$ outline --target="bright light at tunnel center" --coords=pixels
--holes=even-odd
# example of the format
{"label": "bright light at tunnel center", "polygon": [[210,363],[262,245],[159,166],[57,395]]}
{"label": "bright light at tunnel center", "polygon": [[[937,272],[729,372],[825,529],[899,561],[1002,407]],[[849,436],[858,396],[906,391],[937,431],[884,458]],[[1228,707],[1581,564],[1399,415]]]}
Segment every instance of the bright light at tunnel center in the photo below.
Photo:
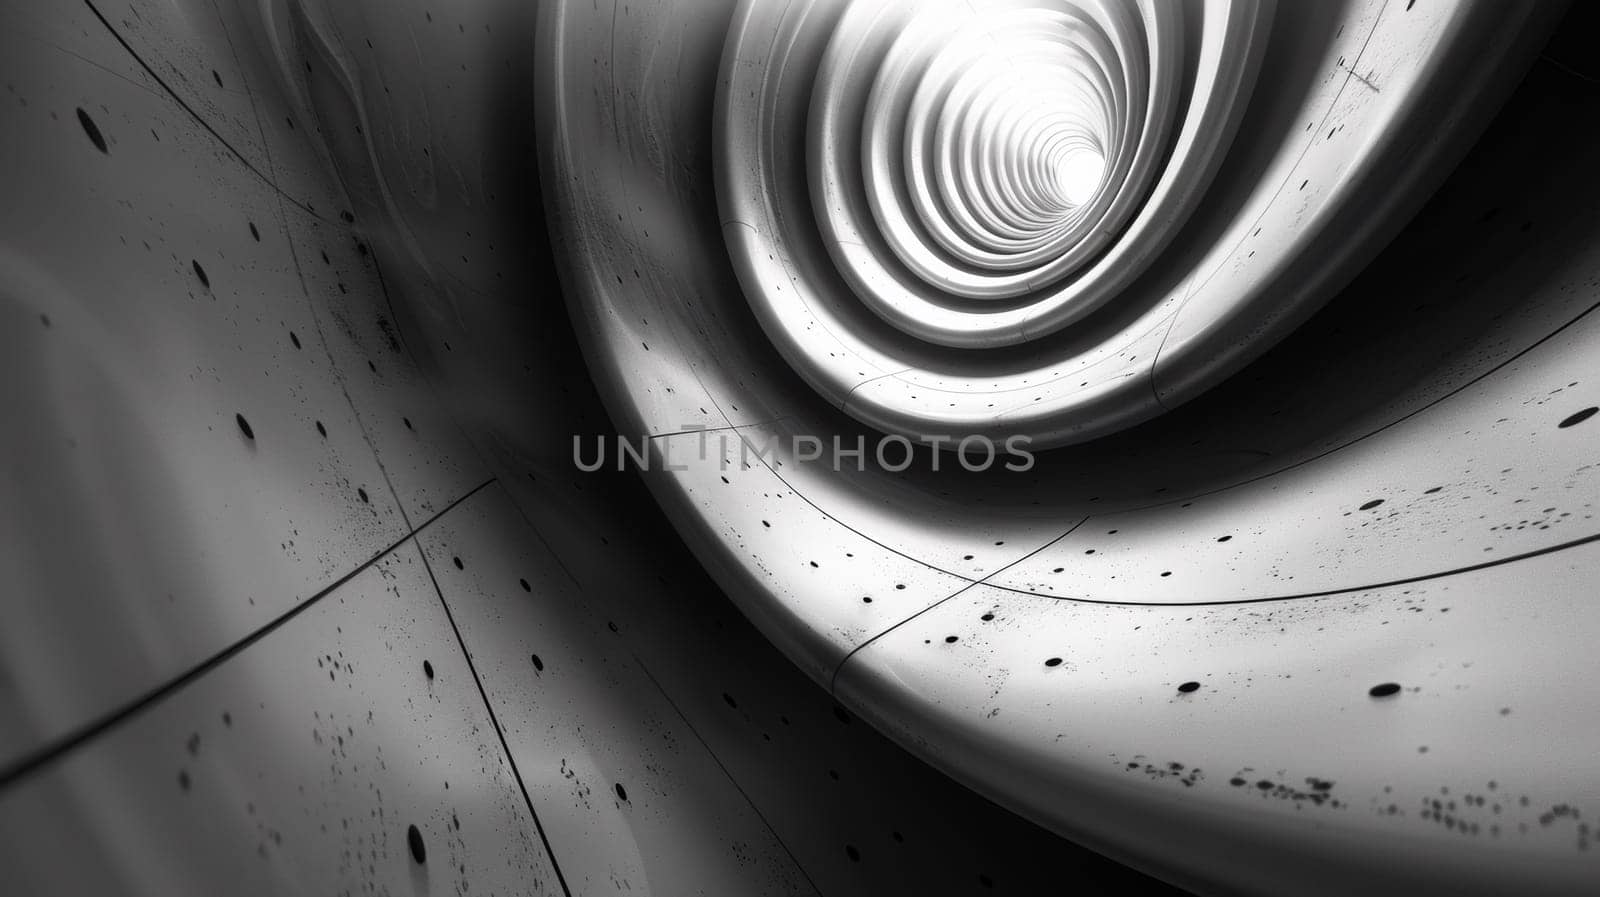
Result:
{"label": "bright light at tunnel center", "polygon": [[1084,149],[1067,154],[1058,166],[1057,177],[1064,200],[1075,206],[1084,204],[1092,198],[1100,186],[1104,175],[1106,165],[1104,157],[1095,150]]}

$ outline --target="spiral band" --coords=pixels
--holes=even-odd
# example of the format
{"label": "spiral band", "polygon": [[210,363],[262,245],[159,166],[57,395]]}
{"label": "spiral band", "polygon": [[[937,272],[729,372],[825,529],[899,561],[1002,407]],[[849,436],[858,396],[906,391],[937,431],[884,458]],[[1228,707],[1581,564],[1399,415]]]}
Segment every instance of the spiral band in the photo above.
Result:
{"label": "spiral band", "polygon": [[[1266,16],[1260,3],[1212,3],[1196,9],[1163,2],[1118,3],[1107,0],[940,0],[931,3],[823,2],[796,5],[744,4],[724,52],[725,94],[719,115],[720,197],[732,256],[751,307],[789,362],[823,394],[865,422],[908,435],[960,436],[1003,428],[1049,442],[1071,441],[1092,429],[1107,388],[1124,389],[1129,372],[1141,370],[1138,346],[1171,310],[1166,293],[1128,294],[1193,212],[1224,153],[1248,94]],[[1081,325],[1116,299],[1115,324]]]}

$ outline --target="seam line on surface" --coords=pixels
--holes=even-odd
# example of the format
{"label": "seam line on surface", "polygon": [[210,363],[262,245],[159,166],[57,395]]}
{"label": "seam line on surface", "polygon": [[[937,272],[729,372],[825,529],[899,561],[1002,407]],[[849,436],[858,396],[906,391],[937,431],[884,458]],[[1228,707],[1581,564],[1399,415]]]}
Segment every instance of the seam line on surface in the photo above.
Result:
{"label": "seam line on surface", "polygon": [[140,696],[34,749],[0,770],[0,792],[166,698],[251,646],[313,606],[398,549],[452,509],[495,481],[491,478],[460,497],[417,527],[337,579],[329,585],[235,642]]}

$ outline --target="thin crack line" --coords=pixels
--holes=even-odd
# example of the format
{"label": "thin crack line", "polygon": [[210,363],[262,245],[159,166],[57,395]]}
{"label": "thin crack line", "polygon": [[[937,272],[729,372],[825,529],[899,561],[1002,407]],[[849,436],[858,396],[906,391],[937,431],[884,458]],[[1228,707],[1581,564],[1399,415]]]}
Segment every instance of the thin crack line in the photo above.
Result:
{"label": "thin crack line", "polygon": [[484,707],[498,738],[508,765],[523,797],[553,871],[566,897],[571,897],[571,890],[566,881],[518,766],[512,753],[503,728],[495,712],[464,638],[432,569],[427,552],[419,542],[417,546],[425,570],[443,609],[477,689]]}
{"label": "thin crack line", "polygon": [[1188,602],[1127,601],[1048,595],[1014,587],[990,584],[994,588],[1011,593],[1061,602],[1106,606],[1131,607],[1181,607],[1200,608],[1270,603],[1367,592],[1470,573],[1531,559],[1600,541],[1600,532],[1562,543],[1531,550],[1514,555],[1464,566],[1381,582],[1287,595]]}
{"label": "thin crack line", "polygon": [[726,777],[731,785],[749,805],[751,809],[788,856],[800,874],[819,896],[823,893],[775,828],[693,725],[675,701],[637,655],[630,652],[635,662],[687,728]]}
{"label": "thin crack line", "polygon": [[92,0],[84,0],[85,4],[111,35],[132,57],[147,74],[165,91],[169,98],[179,105],[192,119],[208,132],[246,168],[281,197],[320,221],[329,222],[307,204],[289,195],[277,184],[262,172],[240,151],[225,138],[191,106],[143,59],[100,11]]}
{"label": "thin crack line", "polygon": [[835,666],[829,682],[829,694],[837,697],[837,680],[848,661],[861,651],[885,635],[974,588],[987,583],[989,579],[1038,554],[1069,536],[1093,518],[1086,516],[1064,532],[1013,561],[994,570],[977,580],[971,581],[956,591],[910,615],[866,640],[850,650]]}
{"label": "thin crack line", "polygon": [[446,513],[495,481],[492,477],[452,502],[448,506],[323,589],[239,640],[130,702],[37,748],[0,770],[0,792],[28,776],[187,686],[300,615],[414,538]]}

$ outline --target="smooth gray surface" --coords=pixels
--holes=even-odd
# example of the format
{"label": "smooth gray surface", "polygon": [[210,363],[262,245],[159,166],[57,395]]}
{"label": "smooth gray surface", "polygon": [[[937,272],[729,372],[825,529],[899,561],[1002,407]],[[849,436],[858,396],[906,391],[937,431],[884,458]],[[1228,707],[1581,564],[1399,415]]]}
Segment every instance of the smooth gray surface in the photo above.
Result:
{"label": "smooth gray surface", "polygon": [[[326,893],[331,889],[373,893],[561,894],[559,882],[414,544],[383,558],[282,628],[95,742],[7,790],[0,813],[9,889],[18,894],[255,894]],[[425,862],[412,861],[409,831],[416,827]]]}

